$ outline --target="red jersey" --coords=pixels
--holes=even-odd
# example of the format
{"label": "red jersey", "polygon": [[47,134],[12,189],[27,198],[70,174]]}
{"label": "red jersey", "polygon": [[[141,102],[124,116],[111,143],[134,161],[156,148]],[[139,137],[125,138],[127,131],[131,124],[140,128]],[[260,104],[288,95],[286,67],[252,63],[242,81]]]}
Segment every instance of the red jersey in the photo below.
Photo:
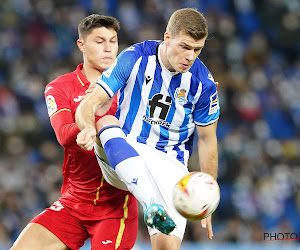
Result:
{"label": "red jersey", "polygon": [[[64,148],[64,152],[63,175],[64,179],[61,191],[62,196],[59,200],[68,206],[68,201],[73,202],[87,202],[97,205],[104,201],[108,201],[114,199],[119,199],[130,193],[122,191],[108,184],[103,177],[95,155],[93,151],[86,151],[81,149],[76,143],[77,134],[80,132],[75,122],[75,112],[90,84],[81,71],[83,64],[80,64],[75,71],[61,76],[48,84],[45,89],[45,97],[51,124],[55,132],[58,141]],[[115,95],[111,108],[106,114],[114,115],[117,109],[117,98]]]}

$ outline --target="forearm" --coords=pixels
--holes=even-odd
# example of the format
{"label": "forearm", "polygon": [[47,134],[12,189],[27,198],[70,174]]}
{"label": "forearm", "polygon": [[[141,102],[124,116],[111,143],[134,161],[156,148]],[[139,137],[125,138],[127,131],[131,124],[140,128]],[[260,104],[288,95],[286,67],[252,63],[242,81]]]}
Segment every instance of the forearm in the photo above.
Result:
{"label": "forearm", "polygon": [[76,111],[75,116],[76,123],[79,129],[82,130],[85,128],[91,127],[95,127],[95,110],[94,106],[90,106],[89,103],[84,100],[83,100],[78,107]]}
{"label": "forearm", "polygon": [[203,138],[198,140],[198,150],[199,162],[201,171],[209,174],[215,178],[216,179],[217,179],[218,169],[218,155],[217,138],[215,137],[213,138]]}
{"label": "forearm", "polygon": [[78,107],[76,112],[75,117],[76,122],[79,129],[82,130],[86,128],[95,128],[95,114],[98,110],[109,98],[108,94],[98,85],[94,88],[96,89],[91,93],[82,101]]}
{"label": "forearm", "polygon": [[198,142],[198,154],[199,158],[200,170],[211,175],[212,176],[216,179],[217,179],[218,169],[218,156],[217,135],[216,137],[217,122],[214,123],[208,126],[200,127],[202,126],[197,126]]}
{"label": "forearm", "polygon": [[76,144],[76,139],[77,135],[80,131],[77,126],[77,125],[73,120],[70,112],[68,111],[63,111],[56,114],[52,117],[51,118],[51,124],[55,132],[58,142],[64,147],[65,147],[72,144]]}

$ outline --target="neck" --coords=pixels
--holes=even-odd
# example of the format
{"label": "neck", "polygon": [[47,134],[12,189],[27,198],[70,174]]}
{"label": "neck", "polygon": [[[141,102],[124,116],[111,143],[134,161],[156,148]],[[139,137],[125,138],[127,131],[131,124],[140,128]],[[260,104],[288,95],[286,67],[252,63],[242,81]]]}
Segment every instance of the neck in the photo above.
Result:
{"label": "neck", "polygon": [[161,45],[160,52],[160,56],[161,62],[165,68],[171,72],[175,72],[175,70],[171,65],[167,57],[167,47],[165,43],[163,42]]}
{"label": "neck", "polygon": [[161,45],[160,52],[161,62],[165,67],[167,69],[171,72],[175,72],[175,71],[171,65],[167,57],[167,47],[165,43],[163,42]]}
{"label": "neck", "polygon": [[82,71],[81,69],[82,73],[90,83],[96,83],[96,82],[100,77],[102,75],[102,71],[100,71],[95,68],[89,66],[88,63],[84,63],[83,66]]}

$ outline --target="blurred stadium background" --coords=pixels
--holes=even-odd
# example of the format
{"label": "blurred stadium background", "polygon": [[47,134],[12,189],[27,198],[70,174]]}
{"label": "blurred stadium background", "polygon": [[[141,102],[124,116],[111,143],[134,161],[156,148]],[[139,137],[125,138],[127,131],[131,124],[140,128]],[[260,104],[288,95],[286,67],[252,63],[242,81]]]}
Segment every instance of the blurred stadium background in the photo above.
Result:
{"label": "blurred stadium background", "polygon": [[[295,233],[300,237],[300,43],[300,0],[195,0],[179,1],[143,0],[1,0],[0,7],[0,250],[8,249],[29,220],[58,198],[62,179],[61,171],[63,151],[57,142],[48,118],[43,93],[46,84],[61,74],[72,71],[83,59],[76,45],[78,22],[88,14],[97,13],[116,16],[121,21],[121,30],[119,34],[120,50],[134,43],[149,39],[162,39],[167,20],[174,10],[184,7],[194,7],[203,12],[208,21],[210,35],[204,50],[200,56],[220,85],[218,89],[221,105],[221,115],[218,127],[219,149],[219,183],[221,190],[221,202],[213,217],[214,235],[213,243],[209,243],[199,223],[188,223],[183,249],[300,249],[299,240],[268,241],[264,233]],[[150,249],[148,234],[141,220],[136,249]],[[190,170],[197,170],[197,156],[193,153],[190,163]],[[90,249],[88,243],[81,249]]]}

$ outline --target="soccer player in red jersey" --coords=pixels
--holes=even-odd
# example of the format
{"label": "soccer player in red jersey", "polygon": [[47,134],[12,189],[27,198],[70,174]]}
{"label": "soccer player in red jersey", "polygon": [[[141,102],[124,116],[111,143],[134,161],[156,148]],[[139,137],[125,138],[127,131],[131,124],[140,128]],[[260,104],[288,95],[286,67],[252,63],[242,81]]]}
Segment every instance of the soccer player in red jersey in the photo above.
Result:
{"label": "soccer player in red jersey", "polygon": [[[45,89],[45,96],[50,120],[58,141],[64,147],[63,182],[61,190],[61,196],[53,205],[46,209],[31,221],[22,232],[11,249],[34,250],[47,249],[51,250],[78,249],[83,246],[85,241],[90,238],[93,250],[102,249],[132,249],[136,239],[138,227],[138,214],[137,201],[130,193],[118,189],[108,184],[104,179],[94,153],[90,151],[83,150],[77,145],[76,140],[77,135],[80,131],[75,122],[75,111],[91,84],[96,82],[104,70],[111,66],[117,55],[118,49],[118,41],[117,32],[119,28],[119,21],[112,17],[93,14],[83,19],[78,27],[79,38],[76,43],[83,54],[84,63],[79,65],[75,71],[61,76],[48,84]],[[96,116],[95,121],[99,120],[102,115],[109,114],[113,115],[117,109],[117,98],[111,98]]]}

